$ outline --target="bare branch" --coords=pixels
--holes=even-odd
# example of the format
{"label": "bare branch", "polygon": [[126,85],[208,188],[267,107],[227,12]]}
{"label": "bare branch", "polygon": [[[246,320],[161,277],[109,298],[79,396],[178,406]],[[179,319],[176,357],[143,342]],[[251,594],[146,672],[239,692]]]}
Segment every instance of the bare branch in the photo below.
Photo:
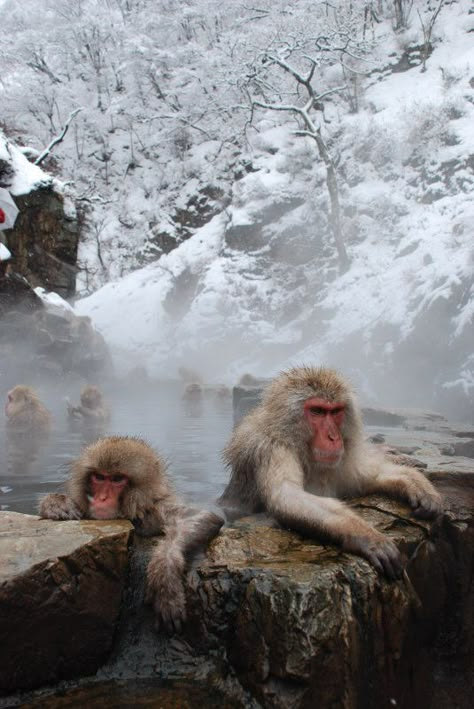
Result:
{"label": "bare branch", "polygon": [[65,124],[63,129],[59,135],[54,138],[46,148],[39,156],[34,162],[35,165],[40,165],[50,154],[56,145],[62,142],[69,128],[70,124],[77,114],[83,110],[82,108],[78,108],[71,112]]}

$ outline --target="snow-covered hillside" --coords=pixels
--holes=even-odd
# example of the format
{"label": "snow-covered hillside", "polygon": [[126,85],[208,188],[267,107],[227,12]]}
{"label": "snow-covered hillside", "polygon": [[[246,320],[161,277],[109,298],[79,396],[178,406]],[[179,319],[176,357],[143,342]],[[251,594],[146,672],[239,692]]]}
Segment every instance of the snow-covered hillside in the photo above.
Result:
{"label": "snow-covered hillside", "polygon": [[[190,237],[152,263],[110,282],[76,303],[77,313],[90,315],[113,349],[123,371],[140,364],[156,375],[175,374],[180,364],[195,368],[211,381],[232,381],[245,370],[265,377],[292,363],[323,363],[341,367],[370,401],[388,404],[433,406],[471,419],[474,390],[474,238],[474,33],[470,2],[433,3],[417,0],[399,5],[412,8],[407,26],[395,32],[390,3],[371,4],[370,26],[349,36],[359,38],[349,54],[318,64],[318,91],[333,90],[343,82],[348,87],[325,98],[323,113],[314,114],[336,166],[340,195],[342,231],[351,265],[346,272],[340,271],[329,226],[326,169],[311,138],[296,135],[294,117],[286,112],[260,109],[253,114],[252,128],[231,143],[216,138],[242,112],[241,107],[223,114],[224,89],[235,103],[244,62],[256,72],[262,64],[249,59],[292,28],[292,37],[301,37],[311,3],[264,3],[259,16],[239,25],[237,6],[219,15],[219,36],[209,36],[210,21],[195,23],[199,6],[203,14],[216,9],[217,3],[188,3],[188,13],[179,17],[190,24],[175,53],[186,64],[184,74],[171,64],[172,48],[167,45],[164,79],[181,76],[183,103],[196,109],[214,91],[214,108],[199,126],[200,140],[173,139],[174,155],[154,138],[153,151],[163,149],[155,171],[145,152],[123,174],[111,160],[109,180],[120,197],[120,210],[112,196],[90,213],[89,237],[80,256],[96,284],[101,272],[109,277],[126,271],[146,256],[157,232],[176,236],[170,215],[189,206],[206,185],[223,191],[222,204],[215,200],[209,221],[200,228],[190,227]],[[288,83],[280,85],[278,101],[302,101]],[[130,140],[141,121],[151,120],[154,107],[142,105],[142,116],[130,131]],[[177,4],[166,3],[170,23],[182,13]],[[143,30],[141,57],[147,53],[148,24]],[[121,116],[127,115],[126,93],[120,93]],[[338,19],[347,16],[349,4],[341,3]],[[438,9],[428,47],[426,32]],[[355,3],[361,18],[368,3]],[[206,72],[196,57],[207,56]],[[230,78],[223,78],[224,56]],[[357,71],[347,75],[347,64]]]}
{"label": "snow-covered hillside", "polygon": [[175,371],[180,364],[190,363],[210,378],[231,378],[245,370],[267,376],[291,362],[321,362],[335,364],[348,371],[369,397],[399,404],[446,405],[456,394],[473,392],[474,237],[473,166],[474,144],[474,36],[463,4],[446,6],[436,46],[423,73],[418,66],[402,73],[373,74],[358,114],[339,116],[339,171],[344,179],[344,205],[351,268],[339,276],[326,244],[318,240],[318,201],[311,198],[310,187],[322,189],[309,140],[292,136],[291,124],[274,127],[275,116],[266,115],[254,144],[253,172],[234,184],[231,206],[167,256],[77,303],[78,312],[90,314],[103,334],[119,350],[129,353],[156,372]]}

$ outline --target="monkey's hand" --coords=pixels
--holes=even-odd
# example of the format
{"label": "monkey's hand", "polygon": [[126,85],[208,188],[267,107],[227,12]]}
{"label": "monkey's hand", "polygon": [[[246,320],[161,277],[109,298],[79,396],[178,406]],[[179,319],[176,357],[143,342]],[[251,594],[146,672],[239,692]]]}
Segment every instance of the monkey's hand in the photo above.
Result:
{"label": "monkey's hand", "polygon": [[440,494],[433,488],[429,490],[424,489],[416,485],[410,485],[408,489],[408,497],[409,503],[412,508],[414,515],[422,519],[431,519],[436,517],[442,513],[443,509],[442,498]]}
{"label": "monkey's hand", "polygon": [[403,562],[402,557],[396,545],[390,539],[373,529],[372,533],[367,535],[347,536],[343,541],[343,550],[359,555],[365,558],[381,573],[385,574],[388,578],[393,579],[400,578],[403,570]]}
{"label": "monkey's hand", "polygon": [[160,546],[152,557],[148,566],[145,601],[152,606],[155,614],[155,626],[157,630],[163,629],[169,633],[174,631],[181,632],[182,626],[186,619],[186,600],[183,580],[184,558],[178,553],[167,553],[165,548],[166,542],[162,542]]}
{"label": "monkey's hand", "polygon": [[66,405],[67,405],[67,411],[69,418],[77,420],[82,418],[82,414],[81,407],[72,406],[68,401]]}
{"label": "monkey's hand", "polygon": [[71,498],[66,495],[58,493],[52,493],[43,498],[40,502],[39,507],[39,514],[41,518],[56,520],[80,520],[83,516],[81,511]]}

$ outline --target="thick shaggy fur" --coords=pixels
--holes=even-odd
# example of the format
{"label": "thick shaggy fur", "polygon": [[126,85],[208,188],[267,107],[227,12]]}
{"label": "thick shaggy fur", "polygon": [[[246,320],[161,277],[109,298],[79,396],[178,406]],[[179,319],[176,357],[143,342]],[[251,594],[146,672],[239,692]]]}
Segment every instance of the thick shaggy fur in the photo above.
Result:
{"label": "thick shaggy fur", "polygon": [[70,478],[67,483],[67,494],[52,493],[41,500],[39,511],[41,517],[51,519],[90,519],[89,504],[91,473],[105,471],[111,474],[126,474],[130,482],[122,496],[117,517],[131,519],[139,533],[145,536],[164,535],[154,549],[147,572],[147,599],[154,607],[158,625],[162,624],[168,630],[179,629],[185,617],[185,591],[184,582],[188,558],[197,549],[209,542],[218,532],[224,521],[212,512],[194,510],[184,507],[177,499],[166,473],[166,467],[160,456],[142,439],[123,436],[114,436],[101,439],[87,447],[78,460],[73,463]]}
{"label": "thick shaggy fur", "polygon": [[9,398],[6,405],[7,429],[12,431],[37,432],[49,432],[51,424],[51,414],[38,397],[36,393],[31,387],[23,385],[18,385],[8,392]]}
{"label": "thick shaggy fur", "polygon": [[[233,434],[224,452],[224,458],[231,472],[230,481],[220,500],[222,506],[248,512],[266,511],[286,526],[340,543],[344,549],[360,554],[391,576],[399,575],[401,569],[399,552],[389,540],[372,528],[340,501],[340,497],[348,497],[378,492],[407,500],[419,516],[432,517],[441,511],[440,497],[428,480],[416,469],[403,467],[391,461],[365,442],[360,412],[353,391],[341,375],[330,368],[300,367],[282,373],[265,390],[261,404],[244,418]],[[345,416],[340,430],[344,446],[343,457],[337,465],[329,465],[317,460],[311,450],[312,431],[303,414],[304,402],[315,397],[334,403],[345,404]]]}

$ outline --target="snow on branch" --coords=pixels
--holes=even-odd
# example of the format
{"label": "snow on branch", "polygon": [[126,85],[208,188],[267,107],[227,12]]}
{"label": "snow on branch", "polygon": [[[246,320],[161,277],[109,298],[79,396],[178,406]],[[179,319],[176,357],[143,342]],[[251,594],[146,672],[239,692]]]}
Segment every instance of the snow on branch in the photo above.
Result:
{"label": "snow on branch", "polygon": [[40,165],[50,154],[56,145],[62,142],[69,128],[70,124],[77,114],[82,111],[82,108],[78,108],[71,112],[60,134],[53,139],[45,149],[38,157],[34,162],[35,165]]}

